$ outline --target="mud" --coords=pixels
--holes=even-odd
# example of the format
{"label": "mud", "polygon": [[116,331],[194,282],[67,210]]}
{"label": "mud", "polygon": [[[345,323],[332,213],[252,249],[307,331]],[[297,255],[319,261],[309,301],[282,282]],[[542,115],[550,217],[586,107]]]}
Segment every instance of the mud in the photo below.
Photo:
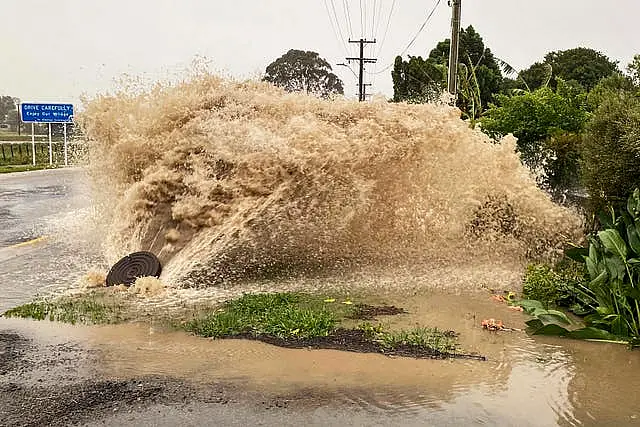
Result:
{"label": "mud", "polygon": [[[365,332],[361,330],[339,328],[330,335],[325,337],[316,337],[308,339],[285,339],[273,336],[244,334],[228,338],[255,340],[285,348],[304,349],[326,349],[346,351],[360,353],[378,353],[390,356],[410,357],[420,359],[439,359],[458,358],[480,360],[486,360],[485,356],[474,354],[442,352],[432,348],[403,345],[393,349],[386,349],[382,345],[367,338]],[[456,332],[448,331],[447,335],[456,337]]]}
{"label": "mud", "polygon": [[376,320],[376,316],[386,316],[402,314],[406,313],[405,309],[392,306],[383,305],[381,306],[375,306],[367,304],[357,304],[354,309],[354,313],[347,318],[358,320]]}

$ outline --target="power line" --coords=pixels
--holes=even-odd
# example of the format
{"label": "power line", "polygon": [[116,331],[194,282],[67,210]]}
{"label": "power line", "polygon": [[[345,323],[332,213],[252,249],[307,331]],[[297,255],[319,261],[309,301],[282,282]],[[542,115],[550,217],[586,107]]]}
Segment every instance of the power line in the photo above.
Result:
{"label": "power line", "polygon": [[338,15],[336,11],[334,0],[331,0],[331,6],[335,17],[336,23],[340,37],[346,49],[346,42],[344,37],[342,33],[341,27],[338,19]]}
{"label": "power line", "polygon": [[351,21],[350,10],[348,2],[348,0],[343,0],[343,8],[345,13],[345,17],[347,21],[348,25],[349,33],[349,38],[353,37],[353,33]]}
{"label": "power line", "polygon": [[[379,2],[378,10],[378,14],[377,12],[378,18],[376,22],[375,15],[374,13],[374,16],[373,23],[372,38],[375,38],[375,35],[379,33],[378,32],[380,26],[380,22],[382,17],[383,1],[381,0]],[[378,0],[374,0],[374,12],[376,7],[376,1]]]}
{"label": "power line", "polygon": [[361,0],[359,1],[360,7],[361,33],[361,38],[364,38],[364,28],[363,11],[364,11],[363,6],[363,0]]}
{"label": "power line", "polygon": [[379,56],[380,53],[382,49],[382,47],[386,39],[390,25],[391,20],[394,10],[396,2],[396,0],[393,0],[390,11],[385,30],[381,43],[378,49],[378,55],[375,56]]}
{"label": "power line", "polygon": [[344,37],[338,35],[338,32],[334,23],[334,20],[332,16],[328,5],[327,0],[324,0],[324,3],[326,11],[330,21],[330,23],[337,41],[338,41],[339,44],[341,39],[342,40],[343,48],[345,49],[345,53],[349,54],[348,53],[348,51],[346,43],[344,39]]}
{"label": "power line", "polygon": [[[404,49],[398,56],[403,56],[413,44],[424,29],[431,18],[435,12],[442,0],[437,0],[434,6],[417,32]],[[393,66],[394,62],[392,62],[381,70],[376,72],[378,74],[386,71]]]}

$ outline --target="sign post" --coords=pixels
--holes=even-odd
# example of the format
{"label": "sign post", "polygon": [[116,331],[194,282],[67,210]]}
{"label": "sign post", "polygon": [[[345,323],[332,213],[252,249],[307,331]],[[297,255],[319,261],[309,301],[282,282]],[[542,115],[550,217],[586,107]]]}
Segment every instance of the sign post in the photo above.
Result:
{"label": "sign post", "polygon": [[67,123],[64,123],[63,127],[64,137],[64,151],[65,167],[68,166],[68,159],[67,140]]}
{"label": "sign post", "polygon": [[32,156],[33,166],[37,165],[36,164],[36,156],[35,141],[34,128],[34,124],[32,121],[31,125],[31,129],[32,145]]}
{"label": "sign post", "polygon": [[51,123],[48,123],[48,128],[49,146],[49,164],[51,167],[52,163],[52,136]]}
{"label": "sign post", "polygon": [[32,136],[33,166],[36,162],[35,151],[35,146],[34,123],[48,123],[49,149],[49,163],[51,166],[53,162],[52,147],[52,136],[51,123],[60,123],[64,124],[64,144],[65,166],[69,165],[68,164],[66,123],[72,123],[74,108],[72,104],[55,104],[33,103],[22,103],[20,106],[21,121],[32,124]]}

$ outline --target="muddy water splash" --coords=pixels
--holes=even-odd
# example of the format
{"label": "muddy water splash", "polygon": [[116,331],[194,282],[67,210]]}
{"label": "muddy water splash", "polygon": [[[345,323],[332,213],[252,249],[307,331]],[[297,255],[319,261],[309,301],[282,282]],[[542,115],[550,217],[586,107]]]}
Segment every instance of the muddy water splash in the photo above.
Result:
{"label": "muddy water splash", "polygon": [[383,101],[360,103],[344,100],[327,101],[296,94],[287,94],[262,82],[236,82],[203,73],[179,84],[159,85],[143,93],[123,92],[89,101],[80,119],[91,145],[91,166],[108,227],[108,257],[112,260],[133,250],[152,250],[166,265],[163,280],[171,286],[198,286],[285,270],[329,269],[337,266],[450,265],[456,262],[491,258],[515,260],[552,253],[568,238],[577,235],[581,223],[576,215],[554,204],[536,186],[514,152],[514,140],[507,138],[497,145],[459,119],[457,110],[446,106],[391,104]]}

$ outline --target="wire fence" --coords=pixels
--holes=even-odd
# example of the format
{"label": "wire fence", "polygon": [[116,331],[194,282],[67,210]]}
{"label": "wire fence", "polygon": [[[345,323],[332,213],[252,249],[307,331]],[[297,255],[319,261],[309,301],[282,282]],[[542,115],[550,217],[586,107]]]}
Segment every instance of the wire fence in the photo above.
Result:
{"label": "wire fence", "polygon": [[[31,142],[19,142],[13,143],[6,142],[0,144],[0,166],[17,165],[31,165],[33,161],[33,150]],[[71,141],[67,143],[68,164],[79,164],[86,158],[87,148],[85,143],[80,141]],[[48,142],[35,142],[35,149],[36,165],[44,165],[49,164],[49,143]],[[64,142],[52,142],[52,163],[55,165],[65,165],[64,146]]]}

